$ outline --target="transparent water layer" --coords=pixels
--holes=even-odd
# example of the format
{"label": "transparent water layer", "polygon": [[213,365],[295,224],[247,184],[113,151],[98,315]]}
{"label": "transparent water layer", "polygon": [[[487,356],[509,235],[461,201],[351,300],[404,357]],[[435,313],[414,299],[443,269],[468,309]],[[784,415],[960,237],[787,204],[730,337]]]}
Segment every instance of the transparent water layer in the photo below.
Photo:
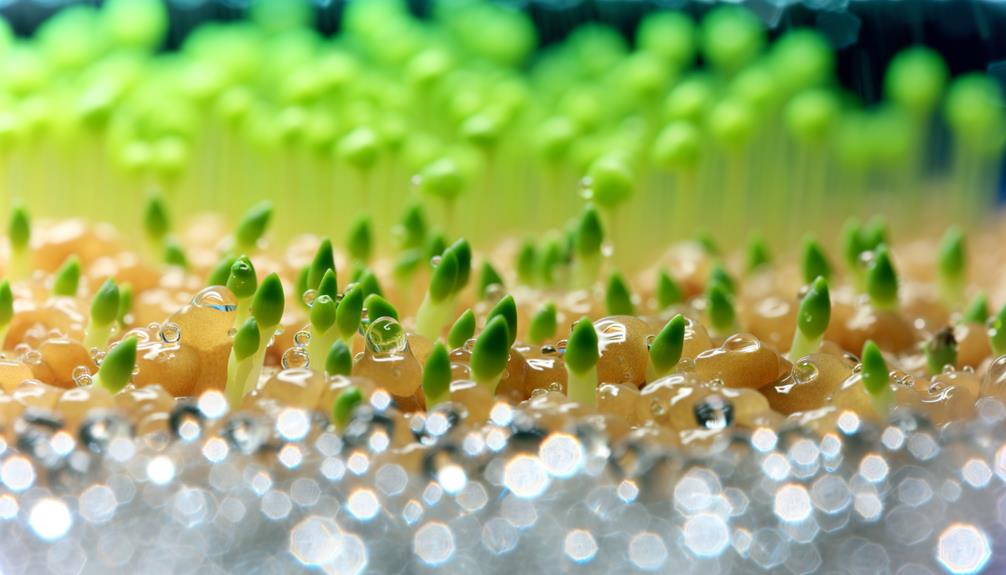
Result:
{"label": "transparent water layer", "polygon": [[387,449],[395,421],[382,416],[389,396],[377,392],[342,434],[308,411],[287,407],[271,418],[246,412],[228,413],[221,393],[212,390],[192,404],[179,404],[166,430],[137,437],[114,415],[95,413],[75,435],[37,412],[27,411],[16,423],[16,441],[0,446],[0,568],[6,573],[283,573],[313,568],[329,573],[669,572],[674,573],[995,573],[1006,567],[1000,547],[1006,539],[1006,407],[993,397],[980,400],[976,419],[936,428],[920,415],[897,409],[885,426],[872,425],[850,411],[839,414],[837,430],[820,437],[803,428],[712,430],[702,451],[669,451],[641,440],[610,444],[593,419],[581,420],[547,435],[520,409],[497,402],[486,425],[466,426],[464,408],[451,403],[410,421],[411,432],[427,449],[402,452]]}

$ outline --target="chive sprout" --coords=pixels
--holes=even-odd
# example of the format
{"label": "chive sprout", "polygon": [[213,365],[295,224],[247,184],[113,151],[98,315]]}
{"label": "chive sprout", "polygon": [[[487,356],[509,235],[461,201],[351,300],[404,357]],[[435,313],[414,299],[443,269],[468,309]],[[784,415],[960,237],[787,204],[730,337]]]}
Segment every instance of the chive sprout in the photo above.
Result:
{"label": "chive sprout", "polygon": [[457,319],[449,330],[447,342],[450,347],[454,349],[462,347],[467,341],[473,337],[476,327],[476,319],[474,314],[471,309],[466,309]]}
{"label": "chive sprout", "polygon": [[598,336],[592,323],[589,319],[584,317],[577,321],[572,328],[567,344],[564,359],[567,371],[567,395],[573,401],[586,405],[596,405],[596,395],[595,391],[598,383],[596,365],[599,359]]}
{"label": "chive sprout", "polygon": [[684,316],[676,313],[661,330],[652,341],[649,352],[648,380],[653,381],[669,373],[678,363],[682,355],[686,322]]}
{"label": "chive sprout", "polygon": [[819,349],[821,341],[830,321],[831,307],[829,288],[827,281],[819,275],[810,285],[800,304],[797,316],[797,323],[792,344],[788,356],[790,360],[795,362],[800,358],[815,352]]}
{"label": "chive sprout", "polygon": [[426,400],[427,409],[430,409],[436,405],[448,401],[450,396],[449,392],[451,377],[451,365],[448,350],[439,340],[434,345],[426,361],[423,372],[422,381],[423,392]]}

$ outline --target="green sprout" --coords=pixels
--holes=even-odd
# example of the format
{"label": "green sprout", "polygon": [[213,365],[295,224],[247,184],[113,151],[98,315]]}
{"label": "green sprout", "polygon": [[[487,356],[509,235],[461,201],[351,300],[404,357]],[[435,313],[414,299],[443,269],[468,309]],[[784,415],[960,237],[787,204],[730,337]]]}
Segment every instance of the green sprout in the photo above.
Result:
{"label": "green sprout", "polygon": [[736,283],[721,263],[717,262],[712,266],[709,277],[707,281],[708,285],[717,284],[721,285],[732,295],[736,295]]}
{"label": "green sprout", "polygon": [[4,344],[14,313],[14,298],[9,280],[3,280],[0,284],[0,349],[4,349]]}
{"label": "green sprout", "polygon": [[129,322],[128,317],[132,310],[133,302],[133,286],[129,283],[123,283],[119,288],[119,304],[116,319],[120,329],[125,329]]}
{"label": "green sprout", "polygon": [[452,296],[459,271],[458,259],[454,252],[446,250],[441,258],[439,264],[434,269],[431,275],[430,284],[416,315],[416,332],[430,339],[435,339],[439,336],[450,310],[453,301]]}
{"label": "green sprout", "polygon": [[254,357],[261,345],[261,334],[257,320],[253,317],[249,317],[238,328],[233,339],[232,349],[229,356],[225,394],[231,406],[236,408],[240,405],[246,390],[253,385],[248,380],[255,368]]}
{"label": "green sprout", "polygon": [[29,258],[30,256],[29,247],[31,236],[31,219],[26,209],[22,204],[18,203],[11,207],[8,230],[8,236],[12,250],[9,276],[15,280],[27,278],[31,270]]}
{"label": "green sprout", "polygon": [[452,293],[457,295],[468,283],[470,278],[472,253],[469,242],[466,239],[462,238],[456,241],[444,250],[444,255],[453,254],[457,261],[457,273]]}
{"label": "green sprout", "polygon": [[990,322],[989,331],[990,344],[994,353],[997,357],[1006,353],[1006,305],[1004,305],[995,316],[991,318]]}
{"label": "green sprout", "polygon": [[817,277],[821,277],[828,281],[831,276],[831,266],[823,249],[816,239],[809,237],[804,240],[802,264],[802,271],[805,284],[811,284]]}
{"label": "green sprout", "polygon": [[228,255],[221,259],[209,274],[206,282],[208,286],[225,286],[231,274],[231,268],[237,259],[235,256]]}
{"label": "green sprout", "polygon": [[273,334],[281,322],[285,306],[285,297],[281,280],[275,272],[265,277],[260,283],[251,303],[251,313],[257,321],[258,327],[262,335],[257,351],[251,358],[252,365],[249,372],[243,382],[244,386],[243,395],[251,392],[257,384],[262,369],[266,351]]}
{"label": "green sprout", "polygon": [[512,295],[508,294],[499,300],[495,306],[489,311],[486,317],[486,324],[497,316],[502,316],[506,321],[508,328],[508,347],[513,345],[516,340],[518,327],[518,313],[516,303]]}
{"label": "green sprout", "polygon": [[928,368],[931,375],[940,374],[946,366],[955,366],[957,361],[957,352],[958,344],[952,327],[948,326],[936,332],[926,344],[924,350]]}
{"label": "green sprout", "polygon": [[574,248],[574,281],[577,287],[584,288],[588,287],[596,281],[602,260],[601,255],[604,238],[604,231],[600,216],[594,206],[588,205],[583,211],[577,222],[573,238]]}
{"label": "green sprout", "polygon": [[792,344],[788,356],[790,360],[795,362],[800,358],[815,352],[820,348],[821,341],[830,321],[831,311],[831,306],[828,282],[819,275],[810,285],[800,304],[797,316],[797,324]]}
{"label": "green sprout", "polygon": [[321,358],[325,356],[333,343],[339,338],[339,329],[336,325],[337,311],[337,303],[327,295],[320,295],[314,300],[309,313],[311,332],[311,338],[308,345],[308,355],[320,364]]}
{"label": "green sprout", "polygon": [[325,371],[328,376],[350,376],[352,371],[353,363],[353,358],[350,349],[344,340],[336,340],[331,346],[326,357],[325,366]]}
{"label": "green sprout", "polygon": [[683,315],[677,314],[666,324],[653,340],[649,351],[648,380],[653,381],[669,373],[679,363],[683,350],[686,321]]}
{"label": "green sprout", "polygon": [[949,306],[954,307],[960,304],[963,299],[966,277],[966,263],[967,259],[964,234],[957,226],[951,226],[944,235],[940,244],[938,254],[938,278],[940,294],[945,303]]}
{"label": "green sprout", "polygon": [[306,287],[304,291],[311,290],[318,290],[323,277],[330,271],[335,274],[335,265],[333,249],[331,240],[326,238],[322,240],[307,270]]}
{"label": "green sprout", "polygon": [[119,303],[120,295],[118,287],[113,279],[109,278],[99,287],[92,301],[90,312],[90,321],[87,326],[84,344],[86,349],[97,348],[103,348],[111,334],[116,322],[119,310]]}
{"label": "green sprout", "polygon": [[449,330],[447,342],[450,347],[454,349],[462,347],[467,341],[473,337],[476,327],[476,318],[471,309],[466,309],[458,318]]}
{"label": "green sprout", "polygon": [[609,278],[606,291],[605,298],[606,308],[609,315],[634,315],[635,311],[635,307],[632,301],[632,296],[628,286],[623,278],[618,272],[613,272]]}
{"label": "green sprout", "polygon": [[363,290],[365,297],[369,297],[371,295],[384,295],[376,275],[369,269],[364,269],[360,274],[356,280]]}
{"label": "green sprout", "polygon": [[114,345],[106,354],[100,365],[94,384],[103,387],[112,393],[116,393],[123,389],[130,381],[136,363],[137,337],[129,337]]}
{"label": "green sprout", "polygon": [[382,317],[389,317],[396,320],[399,320],[398,312],[391,303],[378,294],[369,294],[364,301],[364,308],[367,312],[368,322],[372,322]]}
{"label": "green sprout", "polygon": [[536,277],[538,269],[538,254],[534,242],[527,238],[521,245],[517,253],[516,269],[519,282],[524,285],[532,285],[536,283]]}
{"label": "green sprout", "polygon": [[[338,293],[338,289],[336,275],[334,270],[327,269],[319,282],[316,295],[327,295],[336,300]],[[362,285],[358,284],[363,289]]]}
{"label": "green sprout", "polygon": [[189,269],[189,265],[188,258],[181,244],[171,237],[164,241],[163,258],[164,262],[169,266],[177,267],[185,270]]}
{"label": "green sprout", "polygon": [[735,330],[736,326],[736,312],[734,307],[733,298],[729,291],[722,283],[717,282],[711,284],[707,291],[706,297],[707,301],[707,312],[711,325],[716,332],[720,334],[726,334]]}
{"label": "green sprout", "polygon": [[404,249],[412,249],[422,247],[427,238],[428,230],[428,224],[421,204],[415,203],[407,207],[400,223],[394,230],[399,237],[400,246]]}
{"label": "green sprout", "polygon": [[684,296],[681,286],[665,271],[662,269],[658,275],[656,291],[657,306],[659,310],[665,310],[672,306],[683,302]]}
{"label": "green sprout", "polygon": [[81,265],[79,260],[76,255],[70,255],[54,276],[52,291],[53,295],[64,297],[72,297],[76,296],[78,290],[81,273]]}
{"label": "green sprout", "polygon": [[155,253],[160,252],[164,241],[171,229],[170,218],[167,207],[164,202],[163,197],[159,194],[155,193],[150,195],[143,214],[143,226],[148,240],[154,249]]}
{"label": "green sprout", "polygon": [[348,344],[351,343],[353,336],[357,333],[362,317],[364,305],[364,297],[362,285],[356,284],[344,293],[342,298],[338,303],[336,310],[336,326],[342,340]]}
{"label": "green sprout", "polygon": [[490,296],[494,286],[504,287],[504,280],[487,259],[481,267],[478,289],[479,298],[485,299]]}
{"label": "green sprout", "polygon": [[748,273],[754,272],[770,264],[772,260],[771,254],[763,237],[757,235],[752,237],[748,246],[747,255],[747,269]]}
{"label": "green sprout", "polygon": [[528,333],[528,340],[534,344],[541,344],[554,338],[557,328],[557,309],[554,303],[550,301],[545,301],[532,318]]}
{"label": "green sprout", "polygon": [[703,231],[696,235],[696,242],[705,254],[711,257],[717,257],[721,255],[722,251],[715,239],[708,231]]}
{"label": "green sprout", "polygon": [[989,310],[988,298],[984,292],[979,292],[965,309],[961,317],[961,322],[966,323],[983,325],[988,321],[990,313]]}
{"label": "green sprout", "polygon": [[363,397],[361,391],[356,386],[350,386],[343,390],[339,395],[335,401],[332,408],[332,414],[333,422],[337,430],[344,431],[351,420],[356,407],[363,402]]}
{"label": "green sprout", "polygon": [[443,403],[450,400],[451,364],[448,349],[439,341],[434,344],[425,364],[422,379],[422,386],[428,410],[440,403]]}
{"label": "green sprout", "polygon": [[246,256],[242,255],[234,261],[231,267],[229,276],[226,281],[226,287],[233,293],[237,300],[237,308],[235,316],[235,325],[241,324],[248,316],[252,299],[256,292],[258,285],[256,271],[250,259]]}
{"label": "green sprout", "polygon": [[864,344],[862,355],[862,362],[861,377],[867,391],[873,400],[875,409],[882,413],[886,413],[891,392],[890,387],[890,376],[886,362],[880,349],[872,340],[867,340]]}
{"label": "green sprout", "polygon": [[593,324],[588,318],[584,317],[577,321],[572,328],[567,344],[564,357],[567,373],[567,394],[570,399],[578,403],[591,406],[596,405],[596,395],[595,391],[598,383],[596,365],[599,359],[598,337]]}
{"label": "green sprout", "polygon": [[263,201],[251,208],[240,221],[234,232],[234,249],[240,253],[251,253],[256,249],[259,242],[266,232],[272,216],[273,208],[272,203],[268,201]]}
{"label": "green sprout", "polygon": [[486,386],[490,391],[494,392],[506,368],[508,362],[510,331],[506,319],[502,316],[496,316],[491,318],[476,339],[471,351],[470,365],[473,377],[478,384]]}
{"label": "green sprout", "polygon": [[925,119],[936,107],[943,95],[949,75],[948,68],[939,54],[927,48],[916,46],[902,51],[893,58],[888,66],[884,80],[884,90],[888,98],[918,118]]}
{"label": "green sprout", "polygon": [[353,260],[359,263],[365,264],[370,261],[373,249],[373,234],[369,217],[361,217],[354,222],[349,229],[347,241],[347,248]]}
{"label": "green sprout", "polygon": [[866,276],[866,290],[872,304],[876,309],[885,310],[891,310],[896,307],[898,299],[898,280],[886,244],[880,244],[874,251],[874,258]]}
{"label": "green sprout", "polygon": [[864,245],[862,227],[859,221],[854,218],[850,218],[844,223],[841,233],[842,256],[848,269],[853,276],[857,283],[861,285],[865,284],[864,268],[860,255],[869,249]]}

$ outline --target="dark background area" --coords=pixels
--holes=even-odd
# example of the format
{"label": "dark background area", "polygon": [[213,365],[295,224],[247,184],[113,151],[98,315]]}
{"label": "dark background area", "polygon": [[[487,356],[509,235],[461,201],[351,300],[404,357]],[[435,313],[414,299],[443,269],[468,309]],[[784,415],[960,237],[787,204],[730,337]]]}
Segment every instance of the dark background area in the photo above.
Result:
{"label": "dark background area", "polygon": [[[813,26],[828,35],[838,49],[839,75],[844,86],[859,92],[866,101],[877,100],[883,71],[891,57],[899,50],[915,43],[924,43],[943,53],[953,74],[975,70],[987,70],[1006,86],[1006,3],[988,0],[884,0],[880,1],[816,0],[785,6],[782,0],[751,0],[745,3],[769,25],[774,35],[794,26]],[[683,9],[699,17],[715,4],[682,0],[502,0],[498,3],[526,10],[534,20],[544,45],[560,40],[579,24],[588,21],[607,23],[631,38],[641,18],[649,11],[662,8]],[[171,28],[167,49],[174,49],[194,27],[206,20],[233,20],[241,17],[253,0],[170,0]],[[101,5],[99,0],[0,0],[0,11],[20,35],[28,35],[45,19],[63,6],[82,3]],[[315,0],[315,25],[322,33],[330,35],[338,32],[344,7],[350,0]],[[425,0],[408,0],[413,12],[420,17],[427,15],[429,2]]]}

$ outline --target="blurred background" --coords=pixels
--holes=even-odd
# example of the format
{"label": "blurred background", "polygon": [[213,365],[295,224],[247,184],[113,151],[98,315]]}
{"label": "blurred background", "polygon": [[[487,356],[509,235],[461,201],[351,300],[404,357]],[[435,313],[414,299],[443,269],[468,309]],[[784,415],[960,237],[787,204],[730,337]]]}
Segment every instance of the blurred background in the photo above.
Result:
{"label": "blurred background", "polygon": [[[826,35],[837,49],[839,77],[846,87],[858,92],[867,103],[875,101],[881,97],[883,71],[894,54],[908,46],[922,42],[942,53],[953,76],[968,71],[986,70],[1006,87],[1006,0],[909,0],[893,1],[807,0],[800,2],[785,0],[752,0],[741,3],[757,14],[775,35],[795,26],[814,27]],[[706,1],[660,0],[501,0],[495,3],[523,10],[530,14],[538,29],[542,46],[558,41],[583,22],[602,22],[615,28],[631,39],[640,20],[649,11],[668,8],[684,10],[698,17],[719,3]],[[236,20],[245,14],[255,0],[168,0],[171,17],[170,31],[164,49],[175,49],[192,30],[202,22]],[[18,35],[28,36],[47,18],[66,6],[81,4],[100,6],[103,2],[95,0],[0,0],[0,11]],[[315,27],[324,34],[331,35],[339,31],[345,6],[355,0],[313,0]],[[409,0],[410,9],[420,18],[428,15],[429,1]]]}

